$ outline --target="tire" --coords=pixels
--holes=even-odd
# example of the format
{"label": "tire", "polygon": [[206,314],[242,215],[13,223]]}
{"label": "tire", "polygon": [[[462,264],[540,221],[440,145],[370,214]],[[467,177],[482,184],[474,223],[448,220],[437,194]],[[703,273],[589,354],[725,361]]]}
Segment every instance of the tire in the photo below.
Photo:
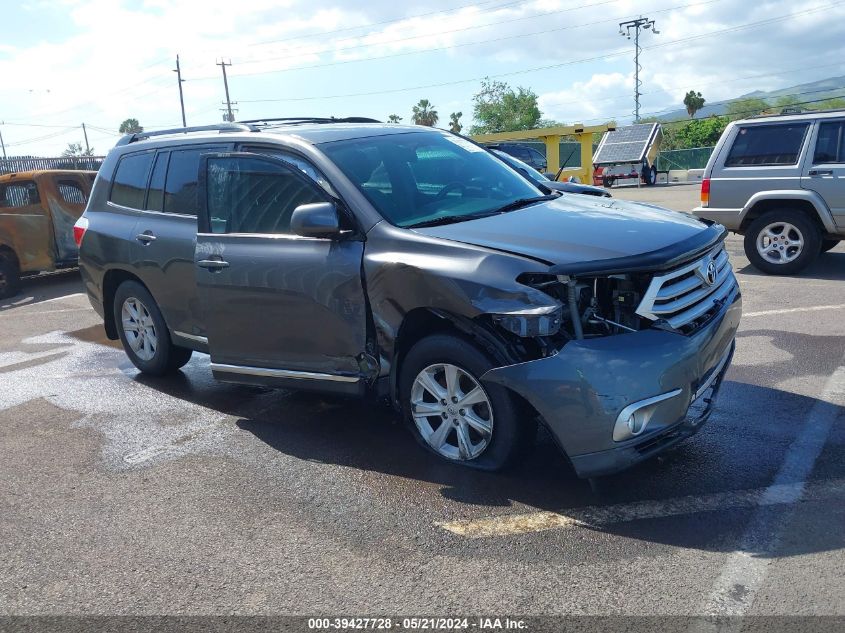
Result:
{"label": "tire", "polygon": [[[468,467],[489,471],[500,470],[518,460],[532,444],[536,434],[537,423],[506,388],[496,385],[481,385],[479,378],[488,370],[496,366],[485,353],[465,339],[456,336],[439,334],[422,339],[409,352],[402,365],[399,384],[403,416],[415,437],[422,446],[442,459]],[[446,367],[453,367],[458,387],[451,391],[447,388]],[[461,400],[453,401],[451,393],[458,398],[474,393],[468,406],[461,407]],[[442,398],[439,403],[432,392],[424,387],[424,383],[439,389]],[[487,436],[479,430],[485,426],[490,429]],[[429,416],[420,415],[420,411],[431,412]],[[461,434],[469,441],[460,442]],[[420,379],[426,373],[428,378]],[[435,387],[428,379],[435,381]]]}
{"label": "tire", "polygon": [[821,254],[829,251],[836,247],[840,242],[840,240],[832,239],[823,239],[821,246]]}
{"label": "tire", "polygon": [[[187,363],[191,358],[192,350],[173,345],[166,323],[154,299],[144,286],[134,281],[125,281],[118,288],[115,294],[113,312],[117,330],[125,351],[130,360],[142,373],[154,376],[162,376],[176,371]],[[143,331],[143,335],[136,334],[133,330],[126,331],[130,324]]]}
{"label": "tire", "polygon": [[5,299],[17,295],[20,289],[20,271],[16,260],[10,256],[0,252],[0,299]]}
{"label": "tire", "polygon": [[[745,253],[752,264],[758,269],[768,274],[785,275],[797,273],[813,263],[820,253],[822,237],[821,231],[815,222],[803,212],[791,210],[774,210],[763,214],[752,222],[745,233],[744,242]],[[784,240],[779,246],[778,240]]]}

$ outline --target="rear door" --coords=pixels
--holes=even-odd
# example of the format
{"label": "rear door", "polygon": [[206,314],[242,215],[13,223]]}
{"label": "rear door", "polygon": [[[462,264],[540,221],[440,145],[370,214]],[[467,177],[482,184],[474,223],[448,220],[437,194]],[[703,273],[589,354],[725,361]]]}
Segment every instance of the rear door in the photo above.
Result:
{"label": "rear door", "polygon": [[52,269],[53,264],[53,252],[49,217],[42,204],[39,187],[34,179],[9,179],[0,185],[0,244],[9,247],[16,253],[22,273]]}
{"label": "rear door", "polygon": [[361,271],[364,243],[353,231],[333,238],[301,237],[290,233],[290,216],[298,205],[330,200],[328,193],[293,164],[272,157],[245,152],[206,155],[200,167],[201,200],[196,252],[196,275],[207,321],[208,342],[214,375],[220,379],[357,393],[361,385],[359,359],[366,349],[367,313]]}
{"label": "rear door", "polygon": [[817,192],[822,197],[833,214],[835,223],[840,227],[845,227],[845,119],[840,120],[826,120],[818,122],[815,134],[815,142],[810,157],[806,160],[801,182],[803,188]]}
{"label": "rear door", "polygon": [[197,177],[201,154],[229,149],[230,145],[216,144],[212,145],[194,145],[158,151],[150,171],[148,191],[135,230],[135,244],[134,248],[136,272],[153,295],[178,343],[190,341],[192,345],[204,345],[206,333],[202,309],[197,292],[194,258],[197,230],[197,215],[199,206]]}

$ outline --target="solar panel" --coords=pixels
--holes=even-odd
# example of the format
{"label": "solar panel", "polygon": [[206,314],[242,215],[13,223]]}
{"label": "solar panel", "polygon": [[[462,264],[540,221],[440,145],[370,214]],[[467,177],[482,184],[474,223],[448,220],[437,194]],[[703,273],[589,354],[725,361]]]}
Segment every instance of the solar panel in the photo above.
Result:
{"label": "solar panel", "polygon": [[637,124],[623,127],[605,133],[593,159],[593,164],[628,163],[641,162],[646,155],[656,135],[658,123],[649,123],[647,124]]}

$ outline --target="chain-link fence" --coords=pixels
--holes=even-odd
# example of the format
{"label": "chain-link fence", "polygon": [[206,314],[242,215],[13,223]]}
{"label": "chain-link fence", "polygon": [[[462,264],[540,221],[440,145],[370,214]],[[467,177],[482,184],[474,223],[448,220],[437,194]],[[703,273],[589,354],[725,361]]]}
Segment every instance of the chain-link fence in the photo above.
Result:
{"label": "chain-link fence", "polygon": [[702,147],[700,148],[682,149],[661,151],[658,155],[656,163],[658,170],[674,170],[701,169],[705,168],[714,147]]}
{"label": "chain-link fence", "polygon": [[105,157],[12,157],[5,159],[0,158],[0,174],[10,173],[34,170],[52,169],[73,170],[89,170],[98,171]]}
{"label": "chain-link fence", "polygon": [[[703,169],[706,165],[714,147],[697,148],[661,151],[658,155],[656,163],[658,170],[689,169]],[[560,142],[560,159],[563,167],[581,167],[580,144],[576,142]],[[544,155],[546,154],[546,147],[544,143],[539,141],[523,141],[518,144],[529,146],[536,149]],[[595,152],[596,146],[592,148]]]}

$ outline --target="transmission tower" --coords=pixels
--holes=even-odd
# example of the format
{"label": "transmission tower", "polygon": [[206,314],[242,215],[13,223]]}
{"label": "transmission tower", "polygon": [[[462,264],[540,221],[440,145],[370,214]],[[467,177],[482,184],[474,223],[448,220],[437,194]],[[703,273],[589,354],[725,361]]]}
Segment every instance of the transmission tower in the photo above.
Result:
{"label": "transmission tower", "polygon": [[630,40],[632,36],[632,29],[635,43],[635,109],[634,111],[635,123],[639,123],[640,117],[640,98],[641,94],[640,90],[642,83],[639,77],[639,73],[642,68],[639,62],[639,57],[641,50],[639,42],[640,31],[651,29],[654,34],[660,34],[655,27],[655,21],[641,16],[639,18],[623,22],[619,24],[619,34],[626,37]]}

